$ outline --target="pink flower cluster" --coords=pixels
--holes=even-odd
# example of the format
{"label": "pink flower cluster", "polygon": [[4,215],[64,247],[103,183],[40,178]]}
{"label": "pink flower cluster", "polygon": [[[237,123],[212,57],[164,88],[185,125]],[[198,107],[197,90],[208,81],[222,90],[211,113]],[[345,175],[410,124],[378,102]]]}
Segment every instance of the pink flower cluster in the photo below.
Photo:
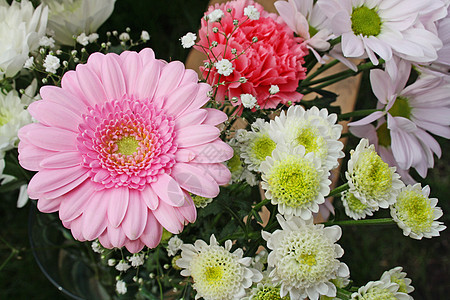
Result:
{"label": "pink flower cluster", "polygon": [[[289,101],[296,102],[301,101],[302,95],[296,91],[299,81],[306,77],[306,70],[303,66],[304,56],[308,53],[302,38],[295,37],[293,32],[279,16],[265,11],[261,5],[250,0],[239,0],[216,5],[210,7],[205,16],[217,9],[221,9],[225,13],[219,21],[213,22],[203,19],[196,48],[201,51],[206,53],[210,60],[204,62],[213,64],[220,59],[228,59],[233,64],[233,72],[228,76],[220,75],[214,66],[200,68],[209,85],[226,82],[218,86],[216,94],[216,101],[223,102],[225,98],[231,99],[235,96],[237,101],[232,105],[241,105],[240,95],[245,94],[251,94],[256,97],[258,105],[262,108],[274,108],[281,103],[285,104]],[[244,9],[251,4],[260,12],[260,18],[256,20],[249,19],[244,13]],[[273,84],[278,86],[279,92],[272,94],[268,91]],[[233,23],[235,19],[239,24],[236,30]],[[218,29],[217,33],[212,32],[214,27]],[[216,41],[217,46],[209,48]],[[240,81],[241,77],[246,79]],[[231,8],[231,12],[226,11]]]}

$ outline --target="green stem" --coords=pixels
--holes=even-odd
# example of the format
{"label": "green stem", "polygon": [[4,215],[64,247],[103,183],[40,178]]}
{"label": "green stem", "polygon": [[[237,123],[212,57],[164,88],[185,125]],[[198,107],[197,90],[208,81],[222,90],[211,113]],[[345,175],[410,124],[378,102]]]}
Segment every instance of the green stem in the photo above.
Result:
{"label": "green stem", "polygon": [[334,189],[326,196],[324,197],[326,198],[334,196],[341,193],[342,192],[349,189],[349,185],[348,182]]}
{"label": "green stem", "polygon": [[337,117],[339,121],[343,120],[347,120],[353,117],[355,117],[366,116],[378,111],[382,111],[382,109],[367,109],[363,110],[359,110],[347,113],[341,114]]}
{"label": "green stem", "polygon": [[351,292],[344,289],[338,288],[337,286],[337,295],[336,293],[337,298],[344,300],[352,299],[351,298],[352,293]]}
{"label": "green stem", "polygon": [[325,71],[336,65],[336,64],[340,62],[338,60],[334,60],[329,63],[325,64],[320,67],[312,74],[305,79],[300,84],[301,87],[305,85],[311,81],[314,78]]}
{"label": "green stem", "polygon": [[390,218],[381,218],[379,219],[373,219],[353,220],[333,221],[322,223],[326,226],[335,225],[345,226],[346,225],[380,225],[386,224],[388,225],[392,224],[396,224],[394,220]]}

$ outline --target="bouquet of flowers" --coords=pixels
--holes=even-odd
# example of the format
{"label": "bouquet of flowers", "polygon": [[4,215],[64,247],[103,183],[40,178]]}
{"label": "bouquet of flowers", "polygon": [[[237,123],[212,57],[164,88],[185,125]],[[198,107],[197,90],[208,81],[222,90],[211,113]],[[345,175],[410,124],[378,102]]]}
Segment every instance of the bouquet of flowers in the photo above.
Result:
{"label": "bouquet of flowers", "polygon": [[[412,170],[424,179],[442,150],[434,135],[450,139],[450,2],[446,0],[287,0],[274,1],[275,14],[254,0],[235,0],[211,5],[203,15],[198,33],[188,32],[177,41],[203,62],[197,70],[188,69],[181,61],[163,61],[146,45],[151,35],[143,30],[137,40],[129,28],[122,32],[112,31],[101,37],[96,30],[112,14],[115,0],[78,0],[0,1],[0,106],[1,193],[20,190],[17,206],[36,205],[40,212],[55,214],[68,239],[81,246],[88,242],[91,262],[113,276],[97,276],[109,297],[147,299],[413,299],[411,281],[401,267],[394,267],[363,286],[355,284],[348,266],[342,261],[345,245],[339,245],[343,225],[396,224],[407,238],[418,239],[437,237],[446,227],[439,219],[443,213],[429,188],[408,173]],[[339,106],[343,100],[330,89],[330,85],[365,72],[378,103],[343,114]],[[354,145],[344,146],[348,137],[360,140]],[[337,64],[345,66],[343,71],[330,73]],[[379,217],[383,209],[391,212],[389,217]]]}

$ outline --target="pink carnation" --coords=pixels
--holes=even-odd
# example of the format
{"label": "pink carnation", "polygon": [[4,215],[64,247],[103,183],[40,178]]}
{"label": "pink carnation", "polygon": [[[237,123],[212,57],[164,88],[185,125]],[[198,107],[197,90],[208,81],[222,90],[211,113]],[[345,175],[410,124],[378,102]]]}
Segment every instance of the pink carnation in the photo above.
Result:
{"label": "pink carnation", "polygon": [[198,77],[194,71],[185,69],[181,61],[168,63],[155,59],[152,49],[145,49],[140,52],[125,52],[120,55],[94,53],[90,57],[86,65],[77,65],[76,71],[67,71],[62,80],[62,87],[44,86],[40,92],[43,100],[32,103],[29,108],[30,113],[39,123],[31,124],[20,129],[19,160],[24,168],[39,172],[29,181],[28,192],[31,199],[38,199],[37,205],[40,211],[49,213],[58,211],[64,226],[70,229],[74,237],[81,241],[98,239],[102,245],[108,248],[125,246],[130,252],[139,252],[145,245],[152,248],[159,244],[163,227],[173,233],[181,232],[184,225],[196,220],[196,210],[189,193],[211,198],[219,193],[219,185],[228,183],[230,176],[228,169],[221,163],[232,157],[232,149],[219,138],[220,132],[216,125],[226,120],[227,116],[219,110],[201,108],[208,100],[207,93],[211,88],[208,84],[198,83]]}
{"label": "pink carnation", "polygon": [[[258,104],[261,108],[274,108],[280,103],[285,104],[289,101],[296,102],[300,101],[303,95],[297,92],[298,82],[306,77],[306,69],[302,66],[307,50],[301,38],[295,37],[293,32],[279,16],[264,11],[262,6],[250,0],[239,0],[211,6],[205,15],[207,15],[216,9],[220,9],[225,13],[220,22],[212,22],[202,19],[202,26],[199,32],[200,39],[196,48],[203,52],[207,52],[210,58],[216,57],[218,61],[224,58],[230,60],[233,65],[233,72],[228,76],[219,75],[216,68],[201,68],[203,75],[211,85],[226,81],[226,85],[219,85],[215,100],[223,102],[226,96],[229,100],[235,97],[239,100],[232,105],[241,105],[240,94],[252,94],[257,98]],[[243,9],[252,4],[260,13],[260,18],[256,20],[247,20]],[[238,20],[240,26],[230,37],[226,47],[226,39],[223,34],[229,36],[235,28],[232,20]],[[271,85],[277,85],[280,91],[272,96],[269,92]],[[219,45],[208,50],[214,40]],[[212,33],[214,26],[220,30],[216,33]],[[246,82],[238,82],[241,77],[246,78]],[[232,49],[236,49],[236,54],[232,54]],[[252,43],[254,37],[259,41]],[[225,11],[231,9],[231,14]],[[236,60],[236,55],[240,55]]]}

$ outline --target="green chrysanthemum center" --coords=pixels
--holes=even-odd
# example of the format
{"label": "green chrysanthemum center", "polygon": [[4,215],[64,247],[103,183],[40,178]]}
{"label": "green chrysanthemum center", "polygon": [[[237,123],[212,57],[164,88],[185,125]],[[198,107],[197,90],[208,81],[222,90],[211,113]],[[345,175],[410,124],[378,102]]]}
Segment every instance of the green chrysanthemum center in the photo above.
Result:
{"label": "green chrysanthemum center", "polygon": [[233,156],[227,163],[227,165],[231,173],[236,173],[242,171],[242,163],[238,154],[238,153],[235,152]]}
{"label": "green chrysanthemum center", "polygon": [[350,210],[354,211],[359,213],[360,212],[364,211],[368,206],[360,201],[359,199],[355,197],[353,193],[349,192],[348,191],[346,198],[347,204]]}
{"label": "green chrysanthemum center", "polygon": [[139,143],[134,136],[127,136],[122,138],[116,142],[118,148],[116,152],[117,152],[124,155],[130,155],[134,154],[137,150],[139,146]]}
{"label": "green chrysanthemum center", "polygon": [[383,123],[383,124],[379,126],[379,127],[376,131],[378,139],[378,144],[386,148],[391,146],[391,142],[390,131],[387,127],[387,123]]}
{"label": "green chrysanthemum center", "polygon": [[410,227],[412,231],[417,233],[427,231],[431,228],[434,218],[433,209],[431,206],[429,198],[425,197],[420,191],[413,191],[404,190],[398,195],[397,200],[395,207],[397,212],[397,216],[406,226]]}
{"label": "green chrysanthemum center", "polygon": [[280,261],[277,265],[278,275],[290,281],[296,281],[299,286],[309,285],[329,280],[329,279],[336,269],[335,248],[333,243],[327,238],[323,234],[320,230],[311,229],[306,231],[290,231],[284,238],[277,250],[277,257]]}
{"label": "green chrysanthemum center", "polygon": [[393,300],[397,299],[394,294],[387,289],[382,289],[378,287],[372,287],[365,293],[361,299],[368,300],[382,300],[380,299],[387,300]]}
{"label": "green chrysanthemum center", "polygon": [[322,158],[325,156],[326,158],[326,140],[319,134],[317,129],[313,127],[306,126],[299,129],[299,131],[295,140],[297,144],[305,147],[306,153],[312,152]]}
{"label": "green chrysanthemum center", "polygon": [[271,156],[272,152],[276,147],[276,143],[266,134],[265,134],[256,138],[253,142],[250,151],[251,155],[256,158],[256,160],[260,161],[264,161],[265,160],[267,156]]}
{"label": "green chrysanthemum center", "polygon": [[251,299],[260,300],[289,300],[290,298],[289,296],[283,297],[280,296],[280,288],[271,286],[264,286],[261,290],[257,292],[257,294]]}
{"label": "green chrysanthemum center", "polygon": [[389,109],[389,113],[394,117],[403,117],[409,119],[410,119],[412,109],[409,103],[407,98],[403,97],[397,97],[393,106]]}
{"label": "green chrysanthemum center", "polygon": [[369,149],[361,153],[354,171],[354,176],[353,176],[355,185],[360,192],[371,199],[377,200],[378,199],[385,198],[386,194],[389,193],[392,187],[392,173],[387,163],[383,162],[380,156],[374,151]]}
{"label": "green chrysanthemum center", "polygon": [[208,299],[217,298],[219,294],[224,299],[232,298],[233,294],[238,290],[242,280],[244,270],[235,257],[228,251],[221,247],[212,247],[202,251],[192,259],[190,265],[191,273],[194,283],[194,287],[200,295]]}
{"label": "green chrysanthemum center", "polygon": [[317,197],[320,188],[319,175],[312,162],[306,159],[293,156],[289,156],[281,161],[275,161],[274,165],[270,173],[268,180],[269,188],[273,196],[278,202],[295,208],[298,207],[305,207]]}
{"label": "green chrysanthemum center", "polygon": [[381,26],[382,24],[381,19],[377,12],[375,8],[371,9],[365,6],[361,6],[353,9],[351,16],[352,30],[355,35],[372,36],[377,36],[381,31]]}

